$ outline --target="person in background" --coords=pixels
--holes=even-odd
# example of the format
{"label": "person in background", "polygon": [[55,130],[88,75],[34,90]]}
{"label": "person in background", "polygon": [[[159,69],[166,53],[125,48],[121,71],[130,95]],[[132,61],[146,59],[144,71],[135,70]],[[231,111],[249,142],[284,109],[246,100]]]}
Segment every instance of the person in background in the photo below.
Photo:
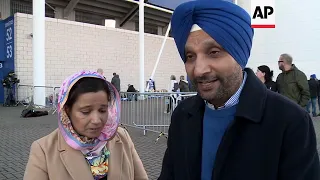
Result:
{"label": "person in background", "polygon": [[147,84],[149,88],[147,89],[151,92],[155,92],[156,90],[155,81],[150,78],[149,79],[147,82],[149,84]]}
{"label": "person in background", "polygon": [[97,68],[97,72],[101,75],[103,76],[103,69],[99,68],[98,70]]}
{"label": "person in background", "polygon": [[186,82],[184,76],[180,76],[179,86],[180,92],[189,92],[189,86],[187,80]]}
{"label": "person in background", "polygon": [[277,92],[277,90],[276,83],[272,80],[273,76],[273,71],[270,71],[270,68],[268,66],[264,65],[257,67],[257,71],[256,74],[259,79],[266,85],[267,89],[269,89],[275,92]]}
{"label": "person in background", "polygon": [[98,70],[97,68],[97,72],[105,78],[103,69],[99,68]]}
{"label": "person in background", "polygon": [[113,77],[111,81],[111,84],[116,88],[119,93],[120,91],[120,83],[121,85],[119,75],[115,73],[113,73]]}
{"label": "person in background", "polygon": [[132,84],[128,84],[128,87],[127,92],[137,92],[137,91]]}
{"label": "person in background", "polygon": [[283,95],[292,100],[301,106],[301,107],[306,108],[310,98],[310,95],[308,81],[306,75],[301,71],[293,64],[293,60],[291,56],[288,54],[281,54],[278,63],[279,69],[283,72],[278,75],[276,82],[278,91],[278,92]]}
{"label": "person in background", "polygon": [[252,70],[246,68],[250,54],[254,31],[251,25],[251,17],[246,11],[234,3],[218,0],[187,1],[175,9],[171,19],[171,32],[181,58],[184,63],[187,74],[196,87],[198,95],[186,99],[177,106],[172,114],[168,134],[167,147],[163,160],[162,169],[158,180],[279,180],[320,180],[319,160],[315,130],[310,116],[306,111],[295,103],[282,96],[267,89],[256,76]]}
{"label": "person in background", "polygon": [[316,117],[317,115],[316,111],[317,107],[316,109],[317,103],[317,97],[319,96],[318,92],[319,94],[319,83],[317,79],[316,80],[316,76],[317,75],[313,74],[310,76],[310,80],[308,80],[310,95],[310,99],[307,105],[307,108],[306,108],[309,113],[310,113],[310,105],[312,109],[312,113],[313,117]]}
{"label": "person in background", "polygon": [[178,95],[177,99],[177,103],[180,103],[183,99],[184,101],[185,97],[183,93],[184,92],[189,92],[189,86],[187,80],[186,82],[184,76],[180,76],[179,87],[180,92],[182,92],[182,93]]}
{"label": "person in background", "polygon": [[[179,90],[179,85],[177,81],[176,82],[176,77],[173,75],[171,75],[170,78],[170,83],[168,89],[168,91],[169,93],[174,92],[178,92]],[[169,99],[169,103],[167,104],[167,108],[165,112],[166,113],[170,113],[172,110],[174,102],[175,104],[176,102],[177,94],[170,94]]]}
{"label": "person in background", "polygon": [[127,131],[119,126],[120,116],[120,99],[119,94],[116,89],[99,74],[96,72],[82,71],[67,78],[63,83],[60,89],[58,104],[58,128],[48,135],[32,143],[29,157],[24,176],[24,180],[110,180],[114,179],[129,180],[147,180],[148,178],[145,170],[132,141]]}
{"label": "person in background", "polygon": [[133,85],[129,84],[128,83],[128,87],[127,92],[129,92],[128,96],[128,100],[131,101],[132,101],[134,97],[135,101],[137,101],[137,93],[136,95],[137,90],[135,89]]}
{"label": "person in background", "polygon": [[316,77],[316,81],[317,81],[319,86],[318,93],[318,98],[317,96],[318,104],[319,112],[318,116],[320,116],[320,82]]}
{"label": "person in background", "polygon": [[168,92],[175,92],[179,91],[179,85],[176,79],[176,76],[175,75],[171,75],[170,78],[170,83],[168,88]]}

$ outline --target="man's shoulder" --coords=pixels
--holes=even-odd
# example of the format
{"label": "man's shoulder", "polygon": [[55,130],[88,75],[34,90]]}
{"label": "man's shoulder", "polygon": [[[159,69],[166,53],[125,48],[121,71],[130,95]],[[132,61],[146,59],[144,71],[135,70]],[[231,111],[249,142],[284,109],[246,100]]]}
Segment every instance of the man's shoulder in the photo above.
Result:
{"label": "man's shoulder", "polygon": [[295,71],[298,76],[302,77],[306,77],[306,74],[302,71],[298,69],[295,70]]}
{"label": "man's shoulder", "polygon": [[282,72],[277,76],[276,82],[277,81],[281,80],[281,78],[279,77],[281,77],[285,74]]}
{"label": "man's shoulder", "polygon": [[199,101],[199,99],[198,95],[196,95],[185,99],[179,103],[179,105],[175,108],[174,113],[173,115],[178,113],[178,114],[186,112],[189,112],[193,107],[194,109],[194,105],[195,107]]}
{"label": "man's shoulder", "polygon": [[307,114],[306,110],[304,109],[299,105],[288,98],[278,93],[271,91],[267,91],[267,97],[265,107],[265,113],[272,113],[279,118],[276,119],[291,120],[305,118]]}

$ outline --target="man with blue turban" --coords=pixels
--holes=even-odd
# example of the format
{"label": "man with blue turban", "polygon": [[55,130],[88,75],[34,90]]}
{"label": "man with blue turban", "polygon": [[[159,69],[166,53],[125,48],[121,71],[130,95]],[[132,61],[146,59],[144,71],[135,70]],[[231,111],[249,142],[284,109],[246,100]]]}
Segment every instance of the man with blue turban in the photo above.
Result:
{"label": "man with blue turban", "polygon": [[245,68],[249,59],[254,31],[251,27],[251,19],[247,12],[237,5],[221,0],[199,0],[185,3],[177,7],[172,17],[172,34],[189,78],[198,91],[198,95],[181,102],[175,110],[172,115],[166,152],[164,156],[161,174],[158,180],[275,180],[319,180],[320,167],[315,133],[311,118],[307,112],[293,102],[278,94],[268,90],[255,75],[253,71]]}

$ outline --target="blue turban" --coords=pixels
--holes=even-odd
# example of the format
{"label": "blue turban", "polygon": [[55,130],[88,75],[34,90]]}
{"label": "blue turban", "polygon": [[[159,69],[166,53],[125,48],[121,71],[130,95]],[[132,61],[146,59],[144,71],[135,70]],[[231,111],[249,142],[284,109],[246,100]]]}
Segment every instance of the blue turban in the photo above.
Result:
{"label": "blue turban", "polygon": [[208,34],[234,58],[243,69],[246,65],[249,58],[252,45],[252,40],[254,32],[251,26],[251,17],[244,9],[232,3],[220,0],[200,0],[196,1],[192,1],[181,4],[174,11],[171,22],[172,23],[172,27],[171,31],[180,55],[183,61],[185,62],[185,45],[191,29],[193,25],[197,25]]}

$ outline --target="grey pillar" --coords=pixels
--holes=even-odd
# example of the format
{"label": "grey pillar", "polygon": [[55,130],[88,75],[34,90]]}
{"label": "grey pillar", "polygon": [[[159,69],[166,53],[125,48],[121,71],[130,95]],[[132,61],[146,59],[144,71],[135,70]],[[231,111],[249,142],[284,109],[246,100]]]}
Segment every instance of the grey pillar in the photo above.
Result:
{"label": "grey pillar", "polygon": [[64,18],[63,11],[64,9],[60,7],[56,7],[55,18],[60,19],[64,19],[72,21],[75,21],[75,11],[73,10],[67,18]]}

